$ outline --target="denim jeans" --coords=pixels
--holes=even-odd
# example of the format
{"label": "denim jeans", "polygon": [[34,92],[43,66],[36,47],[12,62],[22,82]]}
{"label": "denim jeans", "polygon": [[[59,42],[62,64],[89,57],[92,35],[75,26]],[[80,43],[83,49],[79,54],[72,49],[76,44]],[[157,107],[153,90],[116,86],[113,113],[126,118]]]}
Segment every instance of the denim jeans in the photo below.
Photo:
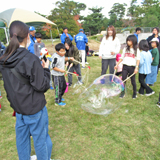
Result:
{"label": "denim jeans", "polygon": [[16,127],[15,125],[16,133],[16,142],[19,159],[20,160],[30,160],[31,148],[31,141],[30,136],[32,136],[34,142],[34,146],[37,157],[37,160],[50,160],[52,149],[52,143],[50,137],[48,133],[48,117],[47,108],[45,107],[37,113],[33,115],[24,115],[16,113]]}

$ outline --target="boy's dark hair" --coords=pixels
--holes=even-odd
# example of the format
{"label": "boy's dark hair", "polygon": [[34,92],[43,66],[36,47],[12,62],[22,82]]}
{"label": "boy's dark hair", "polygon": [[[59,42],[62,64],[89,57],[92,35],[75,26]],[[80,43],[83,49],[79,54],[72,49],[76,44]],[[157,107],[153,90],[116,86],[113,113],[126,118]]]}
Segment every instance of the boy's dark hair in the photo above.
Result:
{"label": "boy's dark hair", "polygon": [[152,32],[155,28],[159,34],[159,28],[158,27],[154,27],[152,30]]}
{"label": "boy's dark hair", "polygon": [[67,29],[69,28],[65,27],[64,26],[63,31],[66,29],[69,30]]}
{"label": "boy's dark hair", "polygon": [[141,29],[142,28],[138,27],[136,28],[136,32],[139,31],[141,31]]}
{"label": "boy's dark hair", "polygon": [[[129,35],[126,40],[126,44],[128,40],[129,41],[132,41],[133,45],[133,48],[135,52],[135,55],[137,55],[137,37],[134,35]],[[130,45],[129,47],[127,43],[126,51],[130,51]]]}
{"label": "boy's dark hair", "polygon": [[36,33],[35,36],[37,38],[42,38],[42,37],[41,33]]}
{"label": "boy's dark hair", "polygon": [[148,41],[143,39],[143,41],[142,39],[139,43],[139,49],[147,52],[149,49]]}
{"label": "boy's dark hair", "polygon": [[159,45],[159,42],[155,41],[158,48]]}
{"label": "boy's dark hair", "polygon": [[55,47],[56,52],[57,51],[60,51],[61,49],[65,49],[65,45],[62,43],[58,43]]}

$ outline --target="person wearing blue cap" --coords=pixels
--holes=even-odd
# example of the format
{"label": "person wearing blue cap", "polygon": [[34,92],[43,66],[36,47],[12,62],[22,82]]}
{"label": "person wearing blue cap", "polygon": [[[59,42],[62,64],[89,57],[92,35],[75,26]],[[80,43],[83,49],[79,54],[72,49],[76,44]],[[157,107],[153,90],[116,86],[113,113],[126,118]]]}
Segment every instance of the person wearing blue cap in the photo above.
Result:
{"label": "person wearing blue cap", "polygon": [[68,35],[68,28],[64,27],[66,28],[63,28],[63,34],[61,36],[61,43],[65,44],[63,43],[65,43],[65,40],[68,36],[69,38],[72,42],[73,38],[69,33]]}
{"label": "person wearing blue cap", "polygon": [[29,27],[30,35],[30,44],[28,48],[28,51],[34,54],[34,46],[35,42],[37,42],[35,35],[36,32],[35,27],[31,26]]}
{"label": "person wearing blue cap", "polygon": [[87,37],[84,33],[84,30],[82,29],[80,29],[79,32],[75,37],[75,42],[77,47],[79,51],[80,56],[82,60],[82,69],[85,68],[85,50],[86,44],[88,41]]}

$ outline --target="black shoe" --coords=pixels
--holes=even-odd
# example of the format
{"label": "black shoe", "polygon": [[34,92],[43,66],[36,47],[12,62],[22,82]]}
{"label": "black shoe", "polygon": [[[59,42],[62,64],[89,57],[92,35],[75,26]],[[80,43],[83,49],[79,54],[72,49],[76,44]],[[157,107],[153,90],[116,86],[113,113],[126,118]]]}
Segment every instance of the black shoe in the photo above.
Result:
{"label": "black shoe", "polygon": [[154,84],[149,84],[149,86],[154,86]]}
{"label": "black shoe", "polygon": [[137,95],[133,95],[132,98],[135,99],[137,98]]}
{"label": "black shoe", "polygon": [[124,98],[125,96],[125,91],[122,91],[119,98]]}
{"label": "black shoe", "polygon": [[70,87],[71,87],[72,84],[67,85]]}

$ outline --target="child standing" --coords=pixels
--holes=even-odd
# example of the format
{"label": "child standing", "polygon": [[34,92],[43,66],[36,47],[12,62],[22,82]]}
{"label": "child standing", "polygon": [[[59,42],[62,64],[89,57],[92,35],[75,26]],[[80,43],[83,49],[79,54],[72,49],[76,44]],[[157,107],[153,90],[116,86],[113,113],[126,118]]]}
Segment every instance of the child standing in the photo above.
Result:
{"label": "child standing", "polygon": [[[123,66],[122,62],[117,66],[117,70],[116,75],[118,76],[122,74],[122,70]],[[120,61],[121,55],[119,52],[116,56],[116,64]]]}
{"label": "child standing", "polygon": [[[129,35],[126,40],[127,46],[127,47],[123,49],[123,51],[122,56],[120,60],[116,65],[114,68],[115,69],[117,69],[118,65],[122,62],[123,63],[122,76],[122,80],[124,81],[127,77],[128,76],[132,75],[134,73],[136,74],[138,72],[138,68],[140,59],[140,53],[138,49],[137,48],[137,39],[135,35]],[[132,98],[135,99],[137,96],[136,89],[136,85],[135,76],[134,74],[131,78],[131,82],[133,87],[133,94]],[[125,90],[121,92],[120,98],[123,98],[125,95]]]}
{"label": "child standing", "polygon": [[64,106],[67,104],[61,101],[65,101],[64,100],[62,97],[65,91],[66,87],[66,83],[64,75],[65,69],[64,71],[65,67],[65,56],[64,56],[66,52],[65,49],[65,45],[61,43],[60,43],[55,46],[56,53],[54,55],[53,53],[52,60],[52,66],[53,70],[51,71],[52,77],[54,83],[55,93],[55,105]]}
{"label": "child standing", "polygon": [[138,92],[139,94],[144,95],[144,90],[146,90],[146,96],[149,96],[155,93],[156,92],[152,92],[154,91],[148,86],[147,85],[145,82],[145,79],[148,73],[149,75],[151,72],[151,70],[152,56],[149,50],[149,46],[147,40],[141,40],[139,44],[139,49],[141,50],[140,55],[139,73],[139,78],[140,88]]}
{"label": "child standing", "polygon": [[146,79],[146,83],[151,86],[155,85],[154,84],[157,80],[157,72],[159,61],[159,52],[157,47],[159,46],[159,42],[158,38],[153,38],[151,41],[151,45],[153,48],[151,52],[152,54],[152,61],[153,59],[151,66],[151,73],[147,75]]}
{"label": "child standing", "polygon": [[37,41],[34,45],[34,52],[36,56],[40,57],[41,49],[45,47],[45,45],[42,41],[41,43],[42,35],[40,33],[36,33],[36,35],[35,36]]}

